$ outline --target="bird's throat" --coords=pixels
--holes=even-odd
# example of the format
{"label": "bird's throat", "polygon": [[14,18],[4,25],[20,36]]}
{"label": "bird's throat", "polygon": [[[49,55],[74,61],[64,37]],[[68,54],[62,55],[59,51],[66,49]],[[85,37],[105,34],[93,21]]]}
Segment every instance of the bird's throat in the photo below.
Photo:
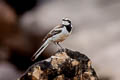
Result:
{"label": "bird's throat", "polygon": [[71,32],[72,26],[70,25],[65,25],[66,28],[68,32]]}

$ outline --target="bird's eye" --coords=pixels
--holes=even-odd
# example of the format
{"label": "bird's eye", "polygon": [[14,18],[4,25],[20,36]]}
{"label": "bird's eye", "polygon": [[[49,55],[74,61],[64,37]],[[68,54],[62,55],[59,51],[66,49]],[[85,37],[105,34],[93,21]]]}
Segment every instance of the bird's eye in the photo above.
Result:
{"label": "bird's eye", "polygon": [[70,19],[68,22],[71,23]]}
{"label": "bird's eye", "polygon": [[65,21],[64,17],[62,20]]}

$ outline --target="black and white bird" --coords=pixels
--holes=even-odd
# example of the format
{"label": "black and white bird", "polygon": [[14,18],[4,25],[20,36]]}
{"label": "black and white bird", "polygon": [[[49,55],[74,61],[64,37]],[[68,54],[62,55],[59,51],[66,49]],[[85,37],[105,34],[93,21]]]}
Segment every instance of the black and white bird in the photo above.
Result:
{"label": "black and white bird", "polygon": [[44,43],[43,44],[36,52],[32,57],[32,61],[33,61],[38,58],[38,57],[51,42],[52,42],[56,44],[61,48],[62,48],[59,43],[63,41],[70,35],[72,31],[72,27],[71,20],[67,18],[63,18],[62,20],[62,24],[59,25],[54,28],[47,34],[43,40]]}

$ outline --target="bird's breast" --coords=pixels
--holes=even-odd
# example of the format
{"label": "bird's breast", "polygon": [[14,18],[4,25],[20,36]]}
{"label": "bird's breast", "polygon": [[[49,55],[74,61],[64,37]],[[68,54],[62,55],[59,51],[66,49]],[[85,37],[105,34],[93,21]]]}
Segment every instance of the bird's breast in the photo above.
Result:
{"label": "bird's breast", "polygon": [[70,33],[65,29],[63,29],[61,33],[58,34],[53,36],[52,38],[53,42],[62,42],[63,41],[68,37]]}
{"label": "bird's breast", "polygon": [[61,42],[65,40],[68,36],[69,35],[61,35],[58,37],[53,38],[53,41],[56,42]]}

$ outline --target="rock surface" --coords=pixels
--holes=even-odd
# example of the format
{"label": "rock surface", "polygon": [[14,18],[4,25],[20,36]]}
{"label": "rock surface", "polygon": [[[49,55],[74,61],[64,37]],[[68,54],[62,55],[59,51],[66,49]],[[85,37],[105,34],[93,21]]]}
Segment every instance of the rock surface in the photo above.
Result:
{"label": "rock surface", "polygon": [[18,80],[98,80],[98,78],[94,69],[92,68],[90,59],[86,56],[85,55],[80,53],[81,52],[74,51],[67,49],[63,49],[65,50],[60,50],[55,53],[54,55],[47,59],[42,61],[40,61],[31,66]]}

